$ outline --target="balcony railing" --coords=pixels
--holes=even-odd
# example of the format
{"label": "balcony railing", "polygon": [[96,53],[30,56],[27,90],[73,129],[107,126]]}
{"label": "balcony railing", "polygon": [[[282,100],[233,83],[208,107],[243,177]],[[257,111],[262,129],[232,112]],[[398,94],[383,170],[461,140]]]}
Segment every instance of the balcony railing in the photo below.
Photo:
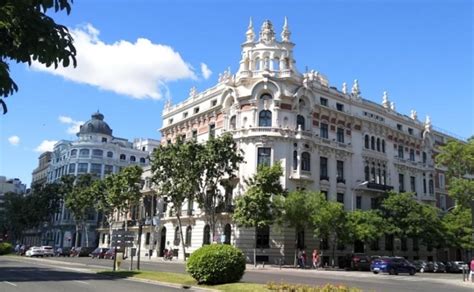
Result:
{"label": "balcony railing", "polygon": [[374,182],[370,182],[367,184],[367,188],[372,189],[386,191],[392,190],[393,188],[393,186],[386,185],[382,184],[379,184]]}

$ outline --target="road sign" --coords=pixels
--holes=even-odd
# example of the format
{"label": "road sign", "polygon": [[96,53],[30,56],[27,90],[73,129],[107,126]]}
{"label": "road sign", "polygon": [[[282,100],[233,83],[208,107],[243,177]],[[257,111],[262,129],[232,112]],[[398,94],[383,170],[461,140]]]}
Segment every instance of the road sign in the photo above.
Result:
{"label": "road sign", "polygon": [[112,234],[112,238],[111,243],[113,247],[119,247],[123,249],[127,247],[133,247],[134,245],[135,238],[135,234],[133,231],[115,230],[114,230]]}

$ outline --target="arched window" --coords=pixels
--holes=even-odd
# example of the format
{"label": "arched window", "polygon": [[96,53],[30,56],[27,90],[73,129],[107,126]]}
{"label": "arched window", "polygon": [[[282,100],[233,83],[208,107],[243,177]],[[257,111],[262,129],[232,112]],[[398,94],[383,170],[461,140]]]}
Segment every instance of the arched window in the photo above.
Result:
{"label": "arched window", "polygon": [[385,140],[382,140],[382,152],[385,153]]}
{"label": "arched window", "polygon": [[375,180],[376,173],[375,168],[375,163],[372,163],[371,174],[371,176],[370,181],[374,182]]}
{"label": "arched window", "polygon": [[271,127],[272,125],[272,112],[268,110],[262,110],[259,114],[259,127]]}
{"label": "arched window", "polygon": [[99,149],[93,149],[92,152],[92,156],[98,157],[102,157],[103,155],[103,151]]}
{"label": "arched window", "polygon": [[261,70],[261,60],[260,58],[256,58],[255,61],[255,69],[256,71]]}
{"label": "arched window", "polygon": [[207,245],[210,244],[210,227],[209,225],[205,225],[203,235],[203,245]]}
{"label": "arched window", "polygon": [[74,150],[71,150],[70,156],[72,157],[76,157],[77,153],[77,149],[72,149]]}
{"label": "arched window", "polygon": [[301,170],[306,171],[310,171],[310,154],[308,152],[304,152],[303,151],[302,156]]}
{"label": "arched window", "polygon": [[222,243],[226,244],[230,244],[231,242],[231,226],[230,224],[226,224],[224,228],[224,242]]}
{"label": "arched window", "polygon": [[136,161],[136,157],[134,156],[130,156],[130,160],[131,162],[135,162]]}
{"label": "arched window", "polygon": [[145,164],[146,163],[146,159],[142,157],[141,159],[140,157],[140,162],[141,164]]}
{"label": "arched window", "polygon": [[366,165],[364,169],[365,176],[365,180],[368,181],[370,181],[370,170],[368,165]]}
{"label": "arched window", "polygon": [[297,163],[298,165],[297,157],[297,153],[296,149],[293,153],[293,170],[297,170]]}
{"label": "arched window", "polygon": [[236,128],[236,117],[234,114],[230,119],[229,123],[229,127],[231,130],[235,130]]}
{"label": "arched window", "polygon": [[120,156],[120,160],[126,160],[126,155],[125,154],[121,154]]}
{"label": "arched window", "polygon": [[109,158],[113,158],[113,152],[109,151],[108,153],[107,151],[107,157]]}
{"label": "arched window", "polygon": [[301,115],[297,115],[297,130],[300,126],[302,131],[306,130],[305,129],[305,118]]}
{"label": "arched window", "polygon": [[369,143],[369,136],[367,135],[365,135],[365,148],[368,149],[370,148]]}
{"label": "arched window", "polygon": [[187,226],[186,230],[186,234],[185,241],[186,246],[191,246],[191,240],[192,232],[192,228],[191,226]]}
{"label": "arched window", "polygon": [[266,93],[264,95],[263,93],[260,97],[260,99],[265,101],[266,100],[271,100],[272,98],[272,96],[270,94]]}
{"label": "arched window", "polygon": [[380,138],[377,138],[377,143],[376,141],[377,145],[377,151],[381,152],[379,151],[381,151],[380,146]]}
{"label": "arched window", "polygon": [[79,154],[79,156],[86,157],[88,157],[90,152],[90,150],[88,149],[80,149]]}
{"label": "arched window", "polygon": [[179,227],[178,225],[175,229],[174,241],[174,245],[177,246],[180,244],[180,236],[179,232],[180,233]]}
{"label": "arched window", "polygon": [[371,138],[371,149],[374,150],[375,150],[375,139],[373,135]]}

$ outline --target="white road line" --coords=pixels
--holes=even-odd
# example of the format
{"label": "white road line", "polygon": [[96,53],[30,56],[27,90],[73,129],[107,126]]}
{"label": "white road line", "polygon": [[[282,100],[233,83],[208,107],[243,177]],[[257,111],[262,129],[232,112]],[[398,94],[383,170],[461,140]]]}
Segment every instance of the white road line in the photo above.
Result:
{"label": "white road line", "polygon": [[89,285],[89,283],[83,281],[77,280],[72,280],[75,282],[83,284]]}
{"label": "white road line", "polygon": [[3,281],[3,283],[4,283],[17,287],[17,285],[13,283],[7,281]]}

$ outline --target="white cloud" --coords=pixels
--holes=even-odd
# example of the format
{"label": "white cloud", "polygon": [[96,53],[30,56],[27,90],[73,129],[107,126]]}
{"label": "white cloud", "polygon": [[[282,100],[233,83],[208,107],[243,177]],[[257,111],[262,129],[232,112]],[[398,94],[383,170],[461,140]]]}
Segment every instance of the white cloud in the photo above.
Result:
{"label": "white cloud", "polygon": [[20,138],[18,136],[15,135],[10,137],[9,136],[8,140],[11,145],[16,146],[20,143]]}
{"label": "white cloud", "polygon": [[46,140],[44,140],[40,143],[41,144],[34,149],[35,152],[39,152],[41,153],[47,151],[52,151],[54,147],[54,145],[59,141]]}
{"label": "white cloud", "polygon": [[206,80],[211,76],[212,72],[208,67],[207,64],[203,63],[201,63],[201,71],[203,76]]}
{"label": "white cloud", "polygon": [[72,117],[64,116],[59,116],[58,118],[61,123],[70,125],[66,132],[69,134],[75,134],[79,132],[80,128],[81,125],[84,124],[84,121],[76,121],[71,118]]}
{"label": "white cloud", "polygon": [[77,50],[77,68],[70,66],[66,68],[60,66],[56,69],[52,66],[48,68],[35,61],[32,66],[34,69],[61,76],[66,79],[99,87],[99,88],[130,96],[139,99],[151,98],[158,99],[162,97],[162,91],[166,91],[166,82],[182,79],[197,79],[192,66],[184,61],[179,54],[170,46],[152,43],[149,39],[138,38],[135,43],[123,40],[108,44],[100,40],[99,36],[100,32],[89,23],[79,28],[69,30],[74,39],[74,44]]}

